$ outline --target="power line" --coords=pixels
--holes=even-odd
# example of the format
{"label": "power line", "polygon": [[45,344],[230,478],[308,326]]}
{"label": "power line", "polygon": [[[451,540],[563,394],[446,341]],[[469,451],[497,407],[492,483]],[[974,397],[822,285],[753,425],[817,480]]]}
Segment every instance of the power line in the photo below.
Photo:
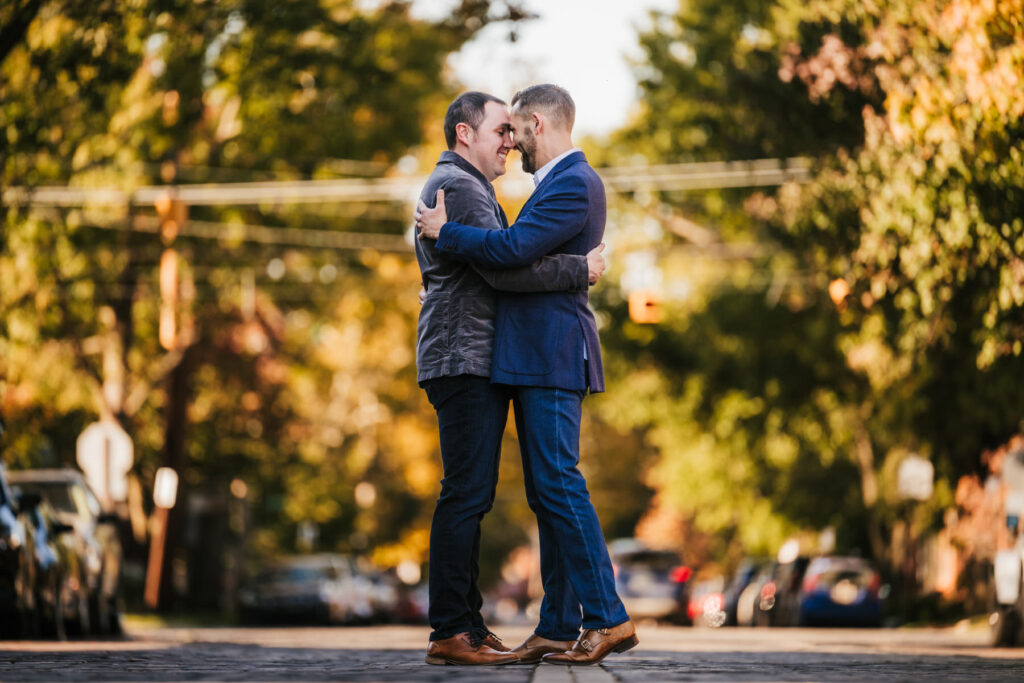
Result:
{"label": "power line", "polygon": [[[219,240],[233,240],[278,245],[289,245],[303,247],[354,250],[369,249],[394,252],[412,252],[414,247],[402,236],[376,233],[359,233],[297,228],[272,227],[248,224],[228,223],[189,219],[180,229],[179,236]],[[147,225],[148,231],[156,232],[159,228],[159,219],[151,217],[135,217],[134,225]]]}
{"label": "power line", "polygon": [[[4,189],[2,199],[4,205],[17,205],[61,207],[118,205],[152,206],[156,202],[170,197],[190,205],[242,205],[369,202],[394,202],[413,203],[426,180],[425,176],[376,179],[345,179],[194,184],[140,187],[132,191],[124,191],[114,188],[91,188],[56,186],[31,188],[13,187]],[[810,160],[802,158],[723,162],[702,162],[641,167],[605,167],[597,170],[608,188],[614,192],[687,190],[771,186],[791,181],[804,182],[810,177]],[[502,194],[511,197],[525,197],[533,190],[532,182],[527,178],[511,178],[502,182]]]}
{"label": "power line", "polygon": [[[288,228],[236,223],[228,223],[189,219],[179,229],[178,236],[223,241],[252,242],[273,245],[285,245],[298,247],[349,250],[373,249],[379,251],[406,253],[413,251],[413,247],[404,236],[378,233],[359,233],[297,228]],[[133,216],[132,221],[132,230],[156,234],[160,229],[160,218],[148,216]],[[86,227],[107,230],[123,230],[127,224],[122,220],[107,224],[89,223]]]}

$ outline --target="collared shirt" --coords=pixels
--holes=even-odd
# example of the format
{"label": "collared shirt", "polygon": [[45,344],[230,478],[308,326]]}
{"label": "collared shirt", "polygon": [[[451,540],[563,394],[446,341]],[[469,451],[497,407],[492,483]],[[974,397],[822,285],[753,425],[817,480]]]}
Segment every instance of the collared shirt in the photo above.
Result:
{"label": "collared shirt", "polygon": [[564,152],[551,160],[541,168],[534,172],[533,180],[535,187],[540,184],[552,169],[563,159],[574,152],[581,151],[580,148],[574,147]]}

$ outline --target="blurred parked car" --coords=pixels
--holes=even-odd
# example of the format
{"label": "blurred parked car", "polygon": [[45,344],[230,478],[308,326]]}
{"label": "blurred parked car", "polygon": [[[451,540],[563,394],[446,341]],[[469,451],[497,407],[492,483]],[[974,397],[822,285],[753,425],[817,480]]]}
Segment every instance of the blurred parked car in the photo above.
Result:
{"label": "blurred parked car", "polygon": [[68,631],[81,635],[88,631],[89,621],[88,602],[89,596],[84,564],[87,548],[86,540],[71,525],[61,522],[52,506],[37,493],[17,493],[21,519],[24,523],[35,564],[35,601],[42,635],[64,640]]}
{"label": "blurred parked car", "polygon": [[726,617],[724,609],[724,578],[718,577],[697,583],[692,587],[687,610],[688,616],[694,625],[706,626],[716,628],[723,625]]}
{"label": "blurred parked car", "polygon": [[24,523],[19,517],[17,504],[8,481],[6,468],[0,462],[0,637],[18,637],[35,635],[38,613],[35,603],[35,573],[32,553]]}
{"label": "blurred parked car", "polygon": [[399,623],[418,624],[425,625],[428,621],[428,605],[429,601],[428,586],[424,583],[416,586],[399,585],[397,602],[395,610],[395,618]]}
{"label": "blurred parked car", "polygon": [[799,625],[814,626],[880,626],[882,615],[881,583],[879,574],[866,560],[855,557],[824,557],[814,559],[809,565],[804,575],[798,609],[797,620]]}
{"label": "blurred parked car", "polygon": [[81,630],[101,634],[115,634],[121,632],[120,586],[122,569],[122,549],[116,525],[116,515],[105,513],[81,472],[73,469],[40,469],[9,472],[10,483],[16,485],[25,493],[37,493],[53,507],[60,521],[73,527],[84,540],[81,552],[88,593],[88,627]]}
{"label": "blurred parked car", "polygon": [[[740,625],[739,616],[743,594],[762,568],[768,563],[764,560],[756,560],[747,558],[741,562],[731,580],[723,592],[723,609],[725,618],[723,625],[732,626]],[[748,615],[752,615],[752,599],[748,599],[750,607],[746,610]],[[750,625],[749,617],[744,625]]]}
{"label": "blurred parked car", "polygon": [[796,626],[799,618],[799,604],[802,580],[810,560],[805,557],[798,557],[791,562],[773,563],[766,574],[761,575],[764,579],[758,589],[758,598],[755,602],[753,618],[753,624],[757,626]]}
{"label": "blurred parked car", "polygon": [[367,573],[370,591],[370,603],[372,610],[372,620],[378,622],[389,622],[398,619],[399,599],[400,599],[398,581],[394,576],[381,572],[372,571]]}
{"label": "blurred parked car", "polygon": [[997,551],[993,560],[990,577],[991,585],[991,601],[989,617],[991,644],[998,647],[1005,646],[1010,647],[1024,644],[1024,527],[1021,523],[1024,516],[1024,451],[1018,445],[1007,452],[1002,465],[1002,478],[1005,488],[1003,497],[1001,521],[1009,535],[1010,546]]}
{"label": "blurred parked car", "polygon": [[373,614],[373,607],[370,599],[369,580],[358,572],[352,559],[348,556],[332,554],[320,554],[294,557],[276,561],[259,573],[253,581],[239,592],[240,614],[245,623],[318,623],[341,624],[369,620]]}
{"label": "blurred parked car", "polygon": [[689,580],[692,574],[691,569],[683,564],[679,556],[673,551],[652,549],[632,538],[613,540],[608,546],[615,573],[616,589],[628,612],[635,619],[665,619],[683,622],[688,620],[687,613]]}

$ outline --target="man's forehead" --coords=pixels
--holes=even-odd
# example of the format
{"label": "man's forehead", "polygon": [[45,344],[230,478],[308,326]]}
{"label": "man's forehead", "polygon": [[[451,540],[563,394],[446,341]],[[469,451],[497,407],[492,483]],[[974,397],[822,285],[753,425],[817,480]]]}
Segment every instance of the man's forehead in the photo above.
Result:
{"label": "man's forehead", "polygon": [[530,117],[525,117],[519,114],[513,110],[510,117],[509,121],[512,128],[520,127],[524,127],[528,125],[530,121]]}
{"label": "man's forehead", "polygon": [[509,114],[506,105],[491,101],[486,103],[485,108],[485,117],[487,121],[492,122],[496,125],[507,125],[509,122]]}

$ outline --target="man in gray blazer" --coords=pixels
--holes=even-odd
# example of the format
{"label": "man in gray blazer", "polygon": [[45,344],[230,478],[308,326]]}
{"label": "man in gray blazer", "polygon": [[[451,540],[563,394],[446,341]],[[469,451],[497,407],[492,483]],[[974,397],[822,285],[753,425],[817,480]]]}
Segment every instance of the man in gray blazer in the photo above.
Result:
{"label": "man in gray blazer", "polygon": [[[426,660],[430,664],[505,664],[519,661],[484,624],[480,613],[482,598],[477,585],[481,519],[492,507],[497,483],[501,441],[506,423],[510,398],[507,387],[490,383],[497,290],[519,292],[585,291],[604,273],[603,244],[585,256],[570,254],[550,255],[526,267],[492,270],[443,256],[430,241],[415,241],[425,294],[418,324],[417,356],[418,378],[438,416],[444,476],[431,527],[429,579],[429,619],[432,629]],[[506,156],[513,147],[507,105],[486,93],[466,92],[453,101],[446,112],[444,127],[447,146],[421,193],[421,200],[432,205],[438,190],[444,190],[447,213],[451,220],[495,230],[507,229],[508,222],[490,183],[505,173]]]}

